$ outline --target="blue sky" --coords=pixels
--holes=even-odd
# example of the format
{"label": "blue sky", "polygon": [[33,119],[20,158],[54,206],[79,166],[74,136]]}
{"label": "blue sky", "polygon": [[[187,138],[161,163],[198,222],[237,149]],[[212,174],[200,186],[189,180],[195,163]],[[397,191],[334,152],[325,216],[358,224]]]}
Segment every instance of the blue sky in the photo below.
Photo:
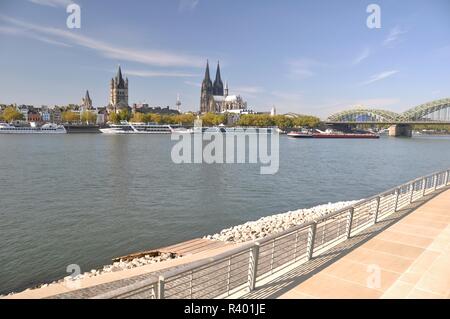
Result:
{"label": "blue sky", "polygon": [[[228,80],[231,94],[241,94],[253,109],[263,111],[275,105],[279,113],[290,112],[314,114],[323,117],[337,111],[361,104],[371,107],[402,111],[424,102],[450,96],[450,1],[420,1],[347,0],[343,1],[207,0],[120,0],[75,0],[81,7],[81,29],[68,29],[66,7],[72,0],[0,0],[0,103],[20,103],[40,105],[79,103],[87,88],[96,107],[108,104],[109,82],[119,63],[130,82],[130,103],[146,102],[152,105],[174,105],[179,92],[183,103],[182,110],[198,110],[201,83],[207,58],[214,74],[217,60],[221,61],[223,79]],[[381,6],[381,29],[368,29],[366,8],[371,2]]]}

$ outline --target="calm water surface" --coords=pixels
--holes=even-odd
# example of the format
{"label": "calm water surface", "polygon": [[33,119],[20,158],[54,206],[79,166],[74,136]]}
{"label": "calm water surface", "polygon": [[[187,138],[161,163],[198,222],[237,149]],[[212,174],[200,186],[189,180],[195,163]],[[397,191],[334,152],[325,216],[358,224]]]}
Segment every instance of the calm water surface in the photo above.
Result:
{"label": "calm water surface", "polygon": [[170,153],[173,143],[168,136],[108,136],[92,134],[78,135],[28,135],[0,136],[0,293],[6,293],[63,277],[68,264],[79,264],[84,272],[111,262],[111,258],[133,252],[155,248],[217,232],[224,228],[268,215],[330,202],[359,199],[375,194],[419,176],[450,167],[450,137],[383,138],[376,140],[319,140],[280,138],[280,169],[276,175],[259,175],[259,165],[238,164],[211,165],[195,164],[177,165],[171,162]]}

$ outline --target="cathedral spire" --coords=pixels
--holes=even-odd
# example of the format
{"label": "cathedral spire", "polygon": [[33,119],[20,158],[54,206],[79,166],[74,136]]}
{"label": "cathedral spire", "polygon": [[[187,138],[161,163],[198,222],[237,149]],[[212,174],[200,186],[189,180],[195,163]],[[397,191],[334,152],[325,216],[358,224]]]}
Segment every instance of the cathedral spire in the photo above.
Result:
{"label": "cathedral spire", "polygon": [[223,96],[224,94],[224,89],[222,79],[221,81],[220,66],[219,62],[218,60],[216,75],[214,83],[213,94],[219,96]]}
{"label": "cathedral spire", "polygon": [[205,73],[204,81],[210,81],[210,76],[209,65],[209,61],[207,60],[206,68]]}
{"label": "cathedral spire", "polygon": [[220,69],[220,65],[218,60],[216,74],[215,83],[220,82],[222,82],[221,78]]}

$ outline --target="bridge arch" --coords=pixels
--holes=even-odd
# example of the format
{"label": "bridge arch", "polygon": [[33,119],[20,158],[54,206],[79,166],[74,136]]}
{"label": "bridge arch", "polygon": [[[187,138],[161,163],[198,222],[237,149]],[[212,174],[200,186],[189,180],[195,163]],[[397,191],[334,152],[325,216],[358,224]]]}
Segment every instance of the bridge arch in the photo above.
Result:
{"label": "bridge arch", "polygon": [[400,117],[400,115],[394,112],[386,110],[366,108],[364,107],[359,107],[353,109],[342,111],[329,116],[328,121],[335,122],[386,122],[397,121]]}
{"label": "bridge arch", "polygon": [[450,98],[443,99],[437,100],[422,104],[411,109],[403,113],[402,116],[405,120],[412,121],[435,120],[447,121],[450,120]]}

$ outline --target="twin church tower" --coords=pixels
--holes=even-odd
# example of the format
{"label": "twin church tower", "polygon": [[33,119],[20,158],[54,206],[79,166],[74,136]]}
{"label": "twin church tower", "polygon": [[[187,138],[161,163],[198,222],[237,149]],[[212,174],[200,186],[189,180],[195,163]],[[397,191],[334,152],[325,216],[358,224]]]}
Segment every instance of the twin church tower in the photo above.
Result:
{"label": "twin church tower", "polygon": [[205,76],[202,83],[201,90],[200,111],[201,113],[208,112],[219,112],[223,110],[218,109],[217,101],[222,100],[228,96],[228,84],[226,84],[225,89],[221,78],[219,61],[217,67],[215,79],[213,84],[210,77],[209,62],[207,61]]}

